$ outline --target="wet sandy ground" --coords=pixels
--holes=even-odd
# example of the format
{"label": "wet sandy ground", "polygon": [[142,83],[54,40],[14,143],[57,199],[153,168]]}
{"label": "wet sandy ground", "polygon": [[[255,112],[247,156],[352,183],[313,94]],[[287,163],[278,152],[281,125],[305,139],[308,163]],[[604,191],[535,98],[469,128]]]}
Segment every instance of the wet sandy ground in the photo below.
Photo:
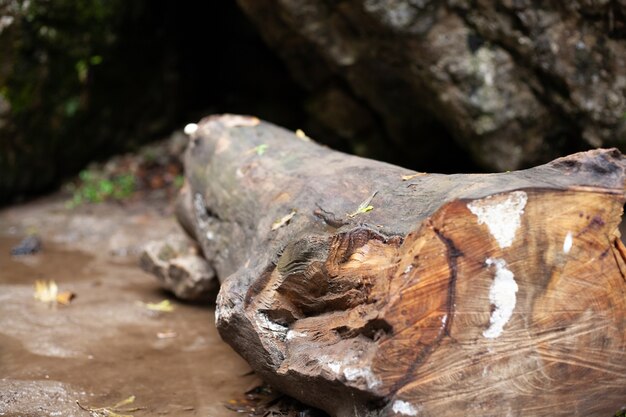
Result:
{"label": "wet sandy ground", "polygon": [[[67,209],[63,197],[56,196],[0,211],[0,416],[90,416],[75,403],[91,406],[110,406],[132,395],[137,396],[133,406],[144,408],[131,414],[138,416],[234,416],[238,414],[225,408],[224,404],[257,384],[258,380],[249,373],[249,367],[219,337],[214,327],[214,311],[212,306],[182,304],[158,288],[157,281],[137,268],[137,256],[142,244],[165,234],[181,233],[167,207],[157,207],[138,202],[124,207],[115,203]],[[77,296],[70,305],[51,307],[33,298],[33,284],[37,279],[56,280],[60,289],[74,292]],[[43,239],[43,250],[37,255],[18,257],[10,256],[10,248],[26,235],[35,232]],[[158,302],[166,298],[172,300],[176,309],[170,313],[149,311],[138,302]]]}

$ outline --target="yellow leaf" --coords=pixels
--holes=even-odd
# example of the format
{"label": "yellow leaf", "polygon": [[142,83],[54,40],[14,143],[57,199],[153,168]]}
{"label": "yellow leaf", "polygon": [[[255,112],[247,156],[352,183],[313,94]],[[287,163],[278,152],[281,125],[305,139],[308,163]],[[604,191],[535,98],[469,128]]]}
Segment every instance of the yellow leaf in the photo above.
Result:
{"label": "yellow leaf", "polygon": [[124,414],[119,414],[111,410],[107,409],[106,410],[106,417],[133,417],[132,415]]}
{"label": "yellow leaf", "polygon": [[121,407],[126,405],[131,404],[134,402],[136,397],[133,395],[132,395],[127,398],[117,403],[112,407],[110,408],[115,409],[117,409]]}
{"label": "yellow leaf", "polygon": [[34,298],[44,303],[55,304],[68,305],[75,296],[75,293],[68,291],[59,292],[58,286],[55,281],[51,280],[47,281],[43,280],[36,280],[35,285]]}
{"label": "yellow leaf", "polygon": [[58,289],[56,282],[52,280],[48,281],[40,280],[35,281],[35,287],[34,298],[42,302],[47,303],[54,303],[57,301]]}
{"label": "yellow leaf", "polygon": [[177,337],[177,333],[173,331],[169,330],[168,331],[160,332],[158,332],[156,336],[157,336],[158,339],[164,339],[173,338]]}
{"label": "yellow leaf", "polygon": [[166,312],[170,312],[174,311],[174,305],[170,302],[171,301],[167,299],[163,300],[158,303],[144,303],[145,308],[152,311]]}
{"label": "yellow leaf", "polygon": [[378,192],[379,191],[375,191],[364,201],[359,205],[359,207],[352,213],[346,215],[351,218],[352,218],[360,214],[366,213],[374,209],[374,207],[370,204],[371,202]]}
{"label": "yellow leaf", "polygon": [[131,404],[135,401],[135,396],[133,395],[125,399],[112,406],[104,407],[93,407],[85,406],[81,405],[79,401],[75,401],[78,407],[90,413],[91,417],[133,417],[132,415],[126,414],[118,414],[121,413],[134,412],[144,409],[140,407],[122,409],[121,407]]}
{"label": "yellow leaf", "polygon": [[273,231],[278,229],[283,226],[289,223],[291,219],[295,216],[296,212],[295,208],[288,214],[284,216],[280,219],[276,221],[272,224],[271,230]]}
{"label": "yellow leaf", "polygon": [[64,291],[62,292],[57,294],[56,298],[56,302],[62,305],[69,305],[70,303],[76,295],[75,293],[68,291]]}
{"label": "yellow leaf", "polygon": [[304,132],[303,130],[299,129],[298,128],[295,132],[295,135],[302,140],[310,142],[311,140]]}
{"label": "yellow leaf", "polygon": [[425,173],[419,172],[414,174],[408,175],[406,175],[402,176],[402,180],[405,181],[407,181],[419,176],[428,175]]}

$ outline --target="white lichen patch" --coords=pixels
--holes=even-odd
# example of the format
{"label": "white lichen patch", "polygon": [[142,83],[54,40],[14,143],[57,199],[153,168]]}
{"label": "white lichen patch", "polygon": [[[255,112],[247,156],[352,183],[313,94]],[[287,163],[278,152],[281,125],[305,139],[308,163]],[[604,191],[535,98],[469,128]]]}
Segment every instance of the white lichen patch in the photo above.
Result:
{"label": "white lichen patch", "polygon": [[468,97],[470,103],[478,112],[479,116],[474,119],[472,125],[474,131],[478,134],[483,134],[496,130],[507,119],[500,110],[506,107],[509,100],[506,93],[500,86],[503,80],[499,84],[497,79],[510,77],[506,69],[506,64],[510,57],[488,46],[482,46],[470,58],[464,57],[460,60],[457,72],[464,71],[469,73],[475,81],[475,87]]}
{"label": "white lichen patch", "polygon": [[495,259],[489,258],[485,261],[487,266],[495,266],[495,275],[489,293],[489,299],[494,308],[490,318],[490,327],[482,333],[485,338],[497,338],[502,334],[504,327],[511,318],[516,304],[516,294],[518,290],[518,286],[514,278],[514,274],[507,267],[506,262],[502,259]]}
{"label": "white lichen patch", "polygon": [[573,235],[571,231],[569,231],[566,236],[564,240],[563,247],[563,252],[567,255],[570,251],[573,245]]}
{"label": "white lichen patch", "polygon": [[392,411],[397,414],[400,414],[408,416],[418,416],[418,408],[412,404],[408,402],[401,400],[395,400],[392,406]]}
{"label": "white lichen patch", "polygon": [[369,389],[373,389],[381,385],[380,379],[367,367],[346,367],[343,371],[344,376],[347,381],[352,382],[357,382],[361,381],[365,383]]}
{"label": "white lichen patch", "polygon": [[476,72],[482,76],[483,81],[486,86],[493,86],[495,81],[497,64],[496,58],[494,52],[490,48],[486,47],[481,47],[476,53]]}
{"label": "white lichen patch", "polygon": [[208,218],[207,211],[204,199],[200,193],[196,193],[194,196],[193,205],[195,213],[195,217],[197,221],[198,227],[202,230],[206,229],[208,225]]}
{"label": "white lichen patch", "polygon": [[527,201],[527,194],[522,191],[516,191],[503,195],[496,195],[473,201],[467,205],[468,209],[478,218],[478,224],[486,224],[491,234],[498,243],[501,248],[511,247],[521,223],[521,216],[524,212]]}

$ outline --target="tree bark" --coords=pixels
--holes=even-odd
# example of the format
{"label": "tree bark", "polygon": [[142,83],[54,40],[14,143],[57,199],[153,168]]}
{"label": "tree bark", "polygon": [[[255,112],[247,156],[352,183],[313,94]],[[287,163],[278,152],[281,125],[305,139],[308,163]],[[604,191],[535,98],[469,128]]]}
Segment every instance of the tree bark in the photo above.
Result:
{"label": "tree bark", "polygon": [[226,115],[204,119],[192,136],[186,159],[186,183],[179,202],[178,215],[183,226],[197,240],[208,263],[223,285],[217,299],[216,323],[222,337],[266,380],[295,398],[337,416],[581,416],[608,416],[626,405],[626,251],[619,238],[618,228],[624,199],[626,161],[617,150],[597,150],[576,154],[524,171],[479,175],[446,175],[417,173],[392,165],[335,152],[285,130],[252,117]]}

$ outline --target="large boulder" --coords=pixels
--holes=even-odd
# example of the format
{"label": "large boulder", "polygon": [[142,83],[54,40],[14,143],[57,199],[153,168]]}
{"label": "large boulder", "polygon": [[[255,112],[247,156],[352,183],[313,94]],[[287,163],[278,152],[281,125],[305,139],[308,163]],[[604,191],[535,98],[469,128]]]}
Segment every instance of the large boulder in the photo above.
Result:
{"label": "large boulder", "polygon": [[[582,149],[603,146],[626,146],[626,0],[602,1],[532,2],[528,0],[484,1],[454,0],[349,0],[338,2],[321,2],[313,0],[238,0],[239,4],[259,28],[267,42],[281,55],[296,79],[310,91],[309,110],[321,124],[352,143],[353,150],[379,159],[389,152],[397,154],[392,160],[420,169],[439,168],[442,160],[459,155],[458,145],[479,165],[488,170],[513,170],[546,161],[558,155]],[[389,143],[383,150],[380,145],[386,138]],[[454,138],[455,145],[442,130]]]}

